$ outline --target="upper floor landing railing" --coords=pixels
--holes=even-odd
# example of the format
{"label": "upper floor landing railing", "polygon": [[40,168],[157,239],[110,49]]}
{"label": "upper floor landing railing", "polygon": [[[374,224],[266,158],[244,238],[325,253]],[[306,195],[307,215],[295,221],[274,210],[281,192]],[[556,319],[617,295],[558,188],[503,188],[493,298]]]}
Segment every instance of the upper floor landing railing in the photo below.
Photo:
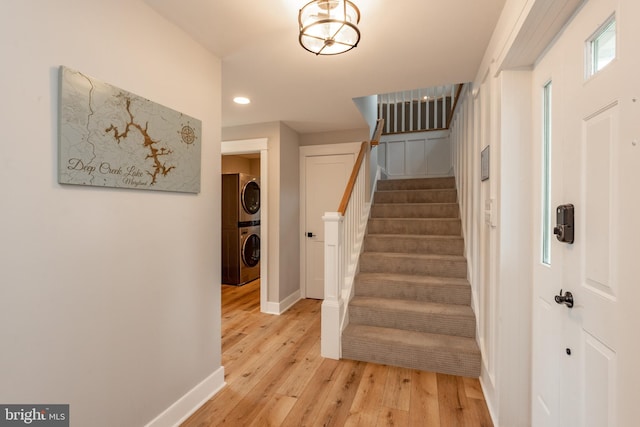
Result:
{"label": "upper floor landing railing", "polygon": [[410,132],[427,131],[448,129],[463,85],[459,84],[447,85],[378,95],[378,117],[385,120],[383,134]]}

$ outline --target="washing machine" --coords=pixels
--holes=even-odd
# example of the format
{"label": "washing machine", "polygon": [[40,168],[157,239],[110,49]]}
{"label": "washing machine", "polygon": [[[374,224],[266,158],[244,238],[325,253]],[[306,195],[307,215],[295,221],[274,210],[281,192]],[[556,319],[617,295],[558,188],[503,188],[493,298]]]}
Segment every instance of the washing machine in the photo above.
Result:
{"label": "washing machine", "polygon": [[251,226],[247,227],[239,227],[234,230],[223,230],[222,237],[223,240],[222,245],[222,283],[232,285],[243,285],[260,277],[260,226]]}
{"label": "washing machine", "polygon": [[260,191],[259,178],[244,173],[222,174],[222,284],[241,285],[260,277]]}
{"label": "washing machine", "polygon": [[229,229],[241,227],[260,225],[260,187],[259,178],[254,176],[242,173],[222,174],[222,225],[223,229]]}

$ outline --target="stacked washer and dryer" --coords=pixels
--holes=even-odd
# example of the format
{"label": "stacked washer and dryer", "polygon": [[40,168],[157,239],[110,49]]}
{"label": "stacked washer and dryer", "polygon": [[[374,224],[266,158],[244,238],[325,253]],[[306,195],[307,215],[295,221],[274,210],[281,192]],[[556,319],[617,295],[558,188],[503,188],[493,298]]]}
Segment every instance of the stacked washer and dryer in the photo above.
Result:
{"label": "stacked washer and dryer", "polygon": [[222,174],[222,284],[243,285],[260,277],[260,187],[259,178],[244,173]]}

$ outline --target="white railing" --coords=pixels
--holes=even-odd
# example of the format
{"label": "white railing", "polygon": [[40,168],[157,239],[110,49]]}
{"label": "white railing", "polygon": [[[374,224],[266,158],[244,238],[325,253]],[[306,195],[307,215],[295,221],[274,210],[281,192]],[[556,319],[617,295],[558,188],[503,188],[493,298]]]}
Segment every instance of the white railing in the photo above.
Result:
{"label": "white railing", "polygon": [[371,145],[376,145],[379,139],[383,121],[379,121],[374,137],[371,142],[363,142],[348,184],[337,212],[326,212],[323,218],[325,224],[324,263],[324,299],[321,312],[321,356],[339,360],[341,356],[341,335],[348,322],[347,308],[353,292],[353,284],[357,269],[371,204],[372,190],[375,186],[370,177],[370,155]]}
{"label": "white railing", "polygon": [[378,95],[378,116],[386,120],[385,134],[446,129],[449,125],[462,84],[452,84],[427,88],[382,94]]}

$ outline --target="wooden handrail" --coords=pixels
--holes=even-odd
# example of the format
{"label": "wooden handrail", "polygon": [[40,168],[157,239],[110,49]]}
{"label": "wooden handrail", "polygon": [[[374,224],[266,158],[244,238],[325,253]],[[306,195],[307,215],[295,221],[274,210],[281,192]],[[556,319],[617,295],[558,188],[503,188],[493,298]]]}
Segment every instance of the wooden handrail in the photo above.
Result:
{"label": "wooden handrail", "polygon": [[343,216],[344,216],[355,185],[355,182],[359,171],[366,154],[366,150],[368,150],[370,145],[368,141],[363,141],[357,158],[352,171],[351,175],[344,192],[342,199],[338,208],[338,212]]}
{"label": "wooden handrail", "polygon": [[380,118],[377,121],[373,136],[370,142],[366,141],[362,142],[360,151],[353,167],[352,172],[339,206],[337,211],[343,216],[344,216],[353,191],[358,174],[366,153],[369,147],[378,145],[379,141],[384,125],[384,119]]}
{"label": "wooden handrail", "polygon": [[380,138],[382,134],[384,125],[384,119],[380,118],[378,119],[377,120],[376,126],[371,142],[371,146],[376,146],[379,144]]}
{"label": "wooden handrail", "polygon": [[449,129],[452,120],[455,112],[456,107],[458,103],[460,95],[462,91],[464,84],[459,84],[455,96],[451,110],[451,112],[449,116],[446,124],[446,128]]}
{"label": "wooden handrail", "polygon": [[344,216],[353,191],[358,174],[367,150],[371,147],[378,145],[384,126],[384,119],[380,118],[377,121],[376,126],[371,141],[363,141],[358,156],[354,165],[344,193],[337,211],[343,216]]}

